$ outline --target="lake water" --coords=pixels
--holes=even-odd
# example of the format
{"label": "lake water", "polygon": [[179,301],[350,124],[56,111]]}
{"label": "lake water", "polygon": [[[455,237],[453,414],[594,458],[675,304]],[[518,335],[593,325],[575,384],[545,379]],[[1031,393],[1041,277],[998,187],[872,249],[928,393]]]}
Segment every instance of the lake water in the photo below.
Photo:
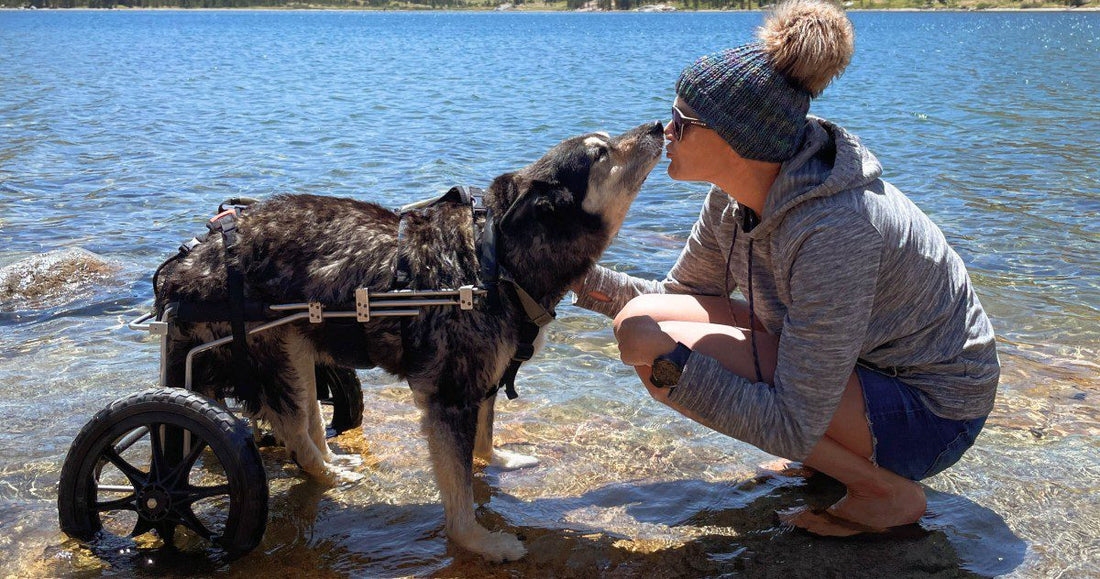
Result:
{"label": "lake water", "polygon": [[[531,554],[521,562],[489,567],[445,541],[438,499],[406,386],[381,373],[362,372],[367,409],[362,433],[340,441],[368,457],[362,484],[329,490],[299,478],[279,451],[264,451],[272,489],[270,524],[262,546],[241,561],[225,562],[215,551],[98,558],[56,528],[56,484],[62,459],[80,426],[108,401],[156,382],[157,346],[122,325],[150,305],[150,272],[228,196],[298,192],[351,196],[396,206],[458,184],[486,185],[494,175],[525,165],[567,135],[598,130],[619,131],[668,114],[677,72],[698,55],[750,40],[758,13],[634,14],[502,14],[301,12],[24,12],[0,11],[0,265],[59,248],[83,247],[122,265],[117,277],[61,304],[0,306],[0,574],[25,576],[223,573],[317,575],[633,575],[891,576],[903,574],[1100,577],[1100,411],[1100,259],[1100,118],[1100,13],[854,13],[858,50],[848,71],[812,108],[860,136],[882,161],[886,177],[932,216],[964,259],[997,331],[1004,370],[997,406],[976,446],[957,466],[930,480],[929,534],[904,540],[843,542],[815,539],[777,527],[774,509],[800,504],[827,505],[841,490],[827,483],[757,475],[767,455],[681,418],[649,399],[629,369],[619,364],[607,319],[563,304],[547,350],[520,374],[520,399],[498,405],[498,441],[543,459],[537,469],[479,474],[475,489],[484,523],[524,534]],[[650,178],[603,263],[641,276],[660,277],[672,265],[707,187],[670,181],[661,164]]]}

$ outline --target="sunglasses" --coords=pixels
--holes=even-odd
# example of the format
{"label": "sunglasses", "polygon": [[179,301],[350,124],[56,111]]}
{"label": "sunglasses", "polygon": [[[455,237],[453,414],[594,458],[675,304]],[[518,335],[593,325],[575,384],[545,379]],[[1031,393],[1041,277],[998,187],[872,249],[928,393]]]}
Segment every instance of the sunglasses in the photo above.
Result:
{"label": "sunglasses", "polygon": [[684,127],[688,124],[708,128],[708,125],[701,119],[689,117],[683,114],[678,107],[672,105],[672,118],[671,123],[673,132],[676,136],[677,141],[682,139]]}

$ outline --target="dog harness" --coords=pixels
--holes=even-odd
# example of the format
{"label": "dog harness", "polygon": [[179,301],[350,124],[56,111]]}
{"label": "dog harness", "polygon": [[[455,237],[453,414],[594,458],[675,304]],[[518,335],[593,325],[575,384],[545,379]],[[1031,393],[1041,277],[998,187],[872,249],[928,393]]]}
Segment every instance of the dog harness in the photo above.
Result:
{"label": "dog harness", "polygon": [[[491,311],[499,311],[502,287],[519,303],[524,313],[525,319],[520,320],[517,328],[518,344],[500,380],[486,395],[486,399],[491,398],[503,387],[509,400],[519,396],[515,389],[515,379],[521,365],[534,355],[534,343],[542,327],[550,323],[555,317],[555,312],[545,308],[525,290],[499,262],[499,252],[500,224],[506,221],[515,203],[506,212],[498,222],[492,211],[484,202],[484,190],[475,187],[455,186],[439,197],[404,206],[399,210],[398,241],[397,257],[395,261],[393,289],[399,291],[407,288],[412,278],[412,271],[407,256],[403,251],[407,238],[405,217],[408,213],[435,206],[442,203],[453,203],[470,206],[479,266],[479,285],[487,291],[488,304]],[[478,226],[478,217],[483,217],[482,226]]]}
{"label": "dog harness", "polygon": [[[509,400],[517,397],[514,382],[520,366],[534,355],[534,343],[541,329],[555,318],[554,311],[545,308],[525,290],[499,262],[500,224],[507,221],[515,202],[498,222],[484,201],[483,190],[472,187],[454,187],[438,198],[407,205],[399,210],[398,245],[392,285],[394,291],[383,294],[388,303],[371,306],[369,293],[364,287],[356,292],[357,311],[352,314],[361,322],[370,321],[372,307],[380,308],[372,314],[378,316],[391,315],[402,316],[417,315],[416,309],[384,311],[388,307],[405,307],[394,298],[415,297],[418,292],[406,292],[413,278],[410,263],[403,249],[407,237],[405,217],[408,213],[443,203],[457,203],[471,208],[479,268],[479,288],[465,286],[458,291],[451,290],[421,292],[428,294],[459,294],[458,302],[441,300],[437,303],[417,305],[460,305],[461,309],[473,309],[473,294],[486,295],[489,311],[500,311],[502,290],[521,306],[524,315],[517,325],[518,344],[499,382],[490,389],[485,398],[491,398],[503,387]],[[238,392],[244,399],[251,399],[255,388],[248,374],[249,363],[246,322],[266,321],[279,314],[277,307],[245,299],[244,278],[237,254],[237,219],[255,199],[241,197],[230,199],[219,205],[217,214],[207,222],[208,232],[182,243],[177,253],[158,266],[153,276],[154,294],[159,290],[158,276],[166,265],[183,258],[214,234],[222,235],[228,299],[224,302],[172,302],[176,319],[189,322],[229,322],[231,329],[231,359]],[[290,307],[308,307],[310,323],[320,323],[324,317],[322,304],[311,302]],[[479,228],[479,217],[483,218]]]}

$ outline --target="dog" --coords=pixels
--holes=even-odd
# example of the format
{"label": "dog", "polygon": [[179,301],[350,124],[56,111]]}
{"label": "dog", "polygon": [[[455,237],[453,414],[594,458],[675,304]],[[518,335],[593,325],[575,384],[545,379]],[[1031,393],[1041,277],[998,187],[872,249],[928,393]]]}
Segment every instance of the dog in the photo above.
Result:
{"label": "dog", "polygon": [[[459,545],[492,561],[515,560],[526,554],[523,544],[512,534],[489,532],[474,519],[472,486],[473,457],[506,467],[533,464],[535,460],[492,449],[495,389],[519,343],[518,324],[527,317],[515,294],[502,291],[494,308],[479,301],[472,311],[449,307],[423,308],[416,318],[377,317],[361,324],[353,319],[288,324],[247,337],[247,374],[256,388],[237,393],[228,346],[196,355],[194,390],[213,397],[237,397],[251,417],[266,421],[300,467],[310,475],[328,480],[342,475],[326,443],[314,369],[319,364],[356,368],[379,367],[408,381],[422,415],[421,422],[444,507],[446,534]],[[227,302],[226,260],[235,260],[243,278],[245,298],[271,304],[322,302],[326,308],[352,310],[357,287],[380,293],[393,288],[395,265],[401,255],[411,270],[410,289],[456,288],[480,281],[474,217],[469,205],[439,203],[401,215],[377,205],[352,199],[302,195],[279,195],[251,206],[236,219],[237,239],[232,257],[227,256],[222,238],[214,236],[162,270],[155,292],[158,313],[172,302]],[[663,126],[653,121],[612,138],[608,133],[591,133],[564,140],[531,165],[495,178],[485,193],[484,203],[497,218],[498,261],[521,287],[548,311],[565,296],[569,286],[589,270],[617,233],[634,198],[663,151]],[[185,356],[191,347],[231,334],[229,322],[171,323],[168,337],[166,385],[183,387]]]}

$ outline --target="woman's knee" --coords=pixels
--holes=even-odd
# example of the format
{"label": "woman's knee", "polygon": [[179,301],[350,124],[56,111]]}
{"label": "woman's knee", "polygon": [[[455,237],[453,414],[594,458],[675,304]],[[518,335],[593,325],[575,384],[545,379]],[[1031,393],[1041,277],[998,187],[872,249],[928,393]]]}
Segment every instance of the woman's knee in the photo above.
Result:
{"label": "woman's knee", "polygon": [[650,323],[657,321],[657,314],[661,309],[659,301],[660,294],[644,294],[636,297],[629,301],[616,315],[613,322],[614,333],[618,337],[621,331],[628,331],[638,326],[641,321],[646,320]]}

